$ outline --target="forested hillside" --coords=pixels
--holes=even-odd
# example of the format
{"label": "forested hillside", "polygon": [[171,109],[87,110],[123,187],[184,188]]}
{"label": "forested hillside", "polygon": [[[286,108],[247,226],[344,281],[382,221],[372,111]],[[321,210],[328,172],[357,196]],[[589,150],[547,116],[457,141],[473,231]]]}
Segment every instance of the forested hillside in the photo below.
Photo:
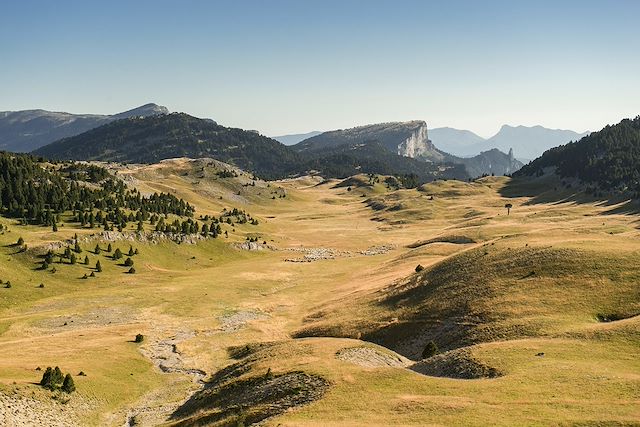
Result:
{"label": "forested hillside", "polygon": [[640,136],[640,115],[634,119],[626,119],[615,125],[606,127],[599,132],[595,132],[577,141],[547,151],[540,157],[522,168],[516,175],[521,176],[543,175],[545,168],[555,168],[555,172],[562,177],[575,177],[585,182],[593,184],[603,190],[613,190],[630,192],[637,198],[640,194]]}
{"label": "forested hillside", "polygon": [[54,159],[97,160],[131,163],[154,163],[167,158],[184,157],[212,157],[224,162],[232,163],[246,170],[252,171],[266,178],[281,177],[290,171],[290,164],[300,164],[300,159],[297,154],[278,142],[255,132],[221,126],[210,120],[199,119],[183,113],[174,113],[143,118],[129,118],[111,123],[77,136],[60,140],[34,151],[39,155]]}
{"label": "forested hillside", "polygon": [[18,219],[24,224],[32,224],[52,226],[55,230],[61,221],[61,214],[67,212],[71,213],[72,221],[88,227],[101,226],[106,230],[126,227],[128,222],[139,222],[149,220],[153,216],[172,214],[183,217],[192,217],[195,209],[185,201],[167,193],[157,193],[144,197],[135,189],[129,189],[122,181],[111,176],[107,170],[97,166],[73,163],[55,164],[48,163],[28,155],[0,152],[0,211],[3,215]]}

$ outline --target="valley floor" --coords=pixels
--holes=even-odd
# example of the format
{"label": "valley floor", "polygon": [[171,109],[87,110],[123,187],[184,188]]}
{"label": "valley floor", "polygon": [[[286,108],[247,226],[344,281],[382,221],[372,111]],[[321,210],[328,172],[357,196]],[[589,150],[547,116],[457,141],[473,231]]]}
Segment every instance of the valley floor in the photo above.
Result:
{"label": "valley floor", "polygon": [[[505,197],[518,183],[506,178],[486,178],[473,183],[442,181],[411,190],[398,190],[360,176],[344,185],[308,178],[246,186],[240,179],[198,179],[191,161],[175,160],[150,166],[121,167],[118,173],[142,191],[170,191],[197,207],[196,215],[219,215],[223,208],[241,207],[260,220],[259,226],[240,224],[229,228],[229,235],[192,244],[114,240],[113,247],[138,248],[135,274],[90,252],[100,238],[70,227],[57,232],[0,219],[10,230],[0,235],[0,278],[13,286],[0,289],[0,425],[236,425],[260,420],[273,426],[368,425],[640,425],[640,238],[638,218],[597,202],[533,201],[532,197]],[[85,265],[59,265],[55,274],[37,271],[37,249],[77,234],[81,234],[83,252],[103,259],[104,271],[88,281],[79,278],[90,270]],[[48,392],[37,385],[46,366],[57,366],[74,376],[77,391],[69,396]],[[433,340],[441,353],[422,362],[422,350]],[[31,250],[19,254],[11,244],[21,235]],[[244,242],[246,237],[259,237],[255,246]],[[142,343],[133,342],[137,333],[145,336]],[[514,205],[508,216],[505,203]]]}

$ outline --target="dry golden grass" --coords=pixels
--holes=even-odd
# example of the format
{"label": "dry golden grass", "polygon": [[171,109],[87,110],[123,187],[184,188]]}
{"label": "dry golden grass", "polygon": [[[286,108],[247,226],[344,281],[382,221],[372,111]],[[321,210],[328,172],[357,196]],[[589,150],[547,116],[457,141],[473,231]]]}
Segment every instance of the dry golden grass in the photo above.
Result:
{"label": "dry golden grass", "polygon": [[[236,225],[228,237],[192,245],[133,243],[141,252],[134,258],[137,274],[131,275],[102,255],[89,254],[92,264],[100,257],[105,271],[92,280],[80,280],[86,266],[58,265],[55,275],[35,270],[39,245],[89,232],[66,226],[57,233],[34,227],[22,227],[2,218],[11,231],[0,236],[0,280],[11,280],[12,288],[0,290],[0,379],[6,389],[29,395],[42,374],[34,368],[58,365],[73,374],[83,370],[88,376],[75,378],[78,390],[67,405],[78,409],[85,425],[121,425],[130,416],[143,425],[162,423],[199,386],[191,370],[200,370],[210,375],[233,362],[227,348],[257,342],[278,342],[269,351],[257,352],[249,370],[236,379],[298,371],[321,376],[332,384],[321,399],[268,421],[272,425],[536,425],[594,423],[640,423],[640,339],[638,317],[608,323],[598,322],[597,314],[629,316],[639,313],[640,243],[636,216],[607,213],[611,208],[593,203],[529,203],[530,197],[508,198],[514,206],[509,216],[503,206],[508,200],[500,194],[509,178],[487,178],[474,183],[450,181],[429,184],[417,190],[393,190],[362,177],[348,188],[314,178],[251,185],[251,175],[222,179],[214,175],[221,166],[181,159],[150,166],[119,167],[117,172],[143,191],[170,191],[197,206],[197,215],[219,214],[222,208],[239,207],[259,219],[260,226]],[[335,357],[341,349],[367,344],[357,338],[377,341],[411,358],[417,358],[425,342],[433,338],[443,350],[467,346],[473,358],[502,372],[500,378],[464,380],[425,376],[401,367],[366,367]],[[331,248],[335,258],[302,263],[284,261],[304,255],[299,248]],[[257,235],[277,249],[252,252],[235,249],[229,243],[242,242],[249,235]],[[407,247],[415,242],[461,235],[474,240],[468,243],[433,242],[416,248]],[[21,235],[33,250],[19,255],[10,245]],[[361,251],[386,246],[377,255],[363,255]],[[142,345],[130,342],[138,332],[146,336]],[[292,339],[302,331],[319,337]],[[166,374],[157,367],[164,363],[174,371]],[[96,243],[83,244],[84,256]],[[130,241],[112,244],[128,250]],[[426,269],[414,274],[417,263]]]}

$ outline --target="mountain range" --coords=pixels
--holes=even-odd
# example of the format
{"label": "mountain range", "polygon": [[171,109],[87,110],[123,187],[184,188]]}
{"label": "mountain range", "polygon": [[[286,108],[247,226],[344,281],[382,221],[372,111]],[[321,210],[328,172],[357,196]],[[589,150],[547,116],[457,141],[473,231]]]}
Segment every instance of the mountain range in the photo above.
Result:
{"label": "mountain range", "polygon": [[512,147],[516,157],[524,162],[537,158],[548,149],[562,145],[572,141],[578,141],[590,132],[578,133],[570,130],[550,129],[539,126],[528,127],[503,125],[497,134],[489,138],[485,139],[470,131],[450,128],[437,128],[430,130],[431,141],[439,148],[454,155],[463,156],[473,156],[480,152],[495,148],[507,153]]}
{"label": "mountain range", "polygon": [[0,112],[0,150],[16,152],[29,152],[50,143],[66,137],[77,135],[116,120],[132,117],[165,114],[169,112],[167,108],[153,103],[144,105],[124,112],[111,115],[83,114],[73,114],[65,112],[55,112],[38,109],[34,110],[12,111]]}
{"label": "mountain range", "polygon": [[311,131],[311,132],[299,134],[294,134],[277,136],[271,137],[280,142],[285,145],[294,145],[304,140],[323,133],[322,131]]}
{"label": "mountain range", "polygon": [[389,152],[406,158],[410,158],[433,164],[444,163],[464,165],[470,178],[486,174],[504,175],[512,173],[522,167],[522,163],[513,158],[513,152],[508,149],[509,155],[496,149],[489,149],[469,158],[464,158],[452,155],[437,148],[429,137],[429,132],[426,122],[419,120],[404,122],[395,122],[367,125],[348,129],[325,132],[302,141],[291,148],[303,154],[310,155],[323,152],[345,145],[366,145],[376,141]]}

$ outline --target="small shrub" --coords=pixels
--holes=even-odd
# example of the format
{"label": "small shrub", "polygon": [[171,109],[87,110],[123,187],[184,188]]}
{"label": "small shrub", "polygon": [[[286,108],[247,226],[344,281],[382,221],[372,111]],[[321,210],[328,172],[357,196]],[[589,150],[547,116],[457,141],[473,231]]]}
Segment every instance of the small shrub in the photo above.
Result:
{"label": "small shrub", "polygon": [[21,237],[19,237],[16,244],[19,246],[23,245],[24,243],[24,239]]}
{"label": "small shrub", "polygon": [[95,270],[98,272],[102,272],[102,269],[100,261],[98,260],[96,263]]}
{"label": "small shrub", "polygon": [[141,334],[137,334],[134,341],[136,343],[142,343],[144,339],[144,336]]}
{"label": "small shrub", "polygon": [[46,286],[42,283],[40,283],[38,287],[40,288],[44,288]]}
{"label": "small shrub", "polygon": [[135,274],[136,272],[135,268],[133,267],[132,267],[128,270],[128,274]]}
{"label": "small shrub", "polygon": [[433,356],[437,354],[438,350],[437,346],[434,341],[429,341],[425,347],[425,348],[422,353],[422,359],[425,359]]}
{"label": "small shrub", "polygon": [[124,263],[124,265],[129,267],[133,266],[134,263],[132,259],[131,258],[127,258]]}
{"label": "small shrub", "polygon": [[420,272],[424,270],[424,267],[422,265],[418,264],[415,268],[415,272]]}

